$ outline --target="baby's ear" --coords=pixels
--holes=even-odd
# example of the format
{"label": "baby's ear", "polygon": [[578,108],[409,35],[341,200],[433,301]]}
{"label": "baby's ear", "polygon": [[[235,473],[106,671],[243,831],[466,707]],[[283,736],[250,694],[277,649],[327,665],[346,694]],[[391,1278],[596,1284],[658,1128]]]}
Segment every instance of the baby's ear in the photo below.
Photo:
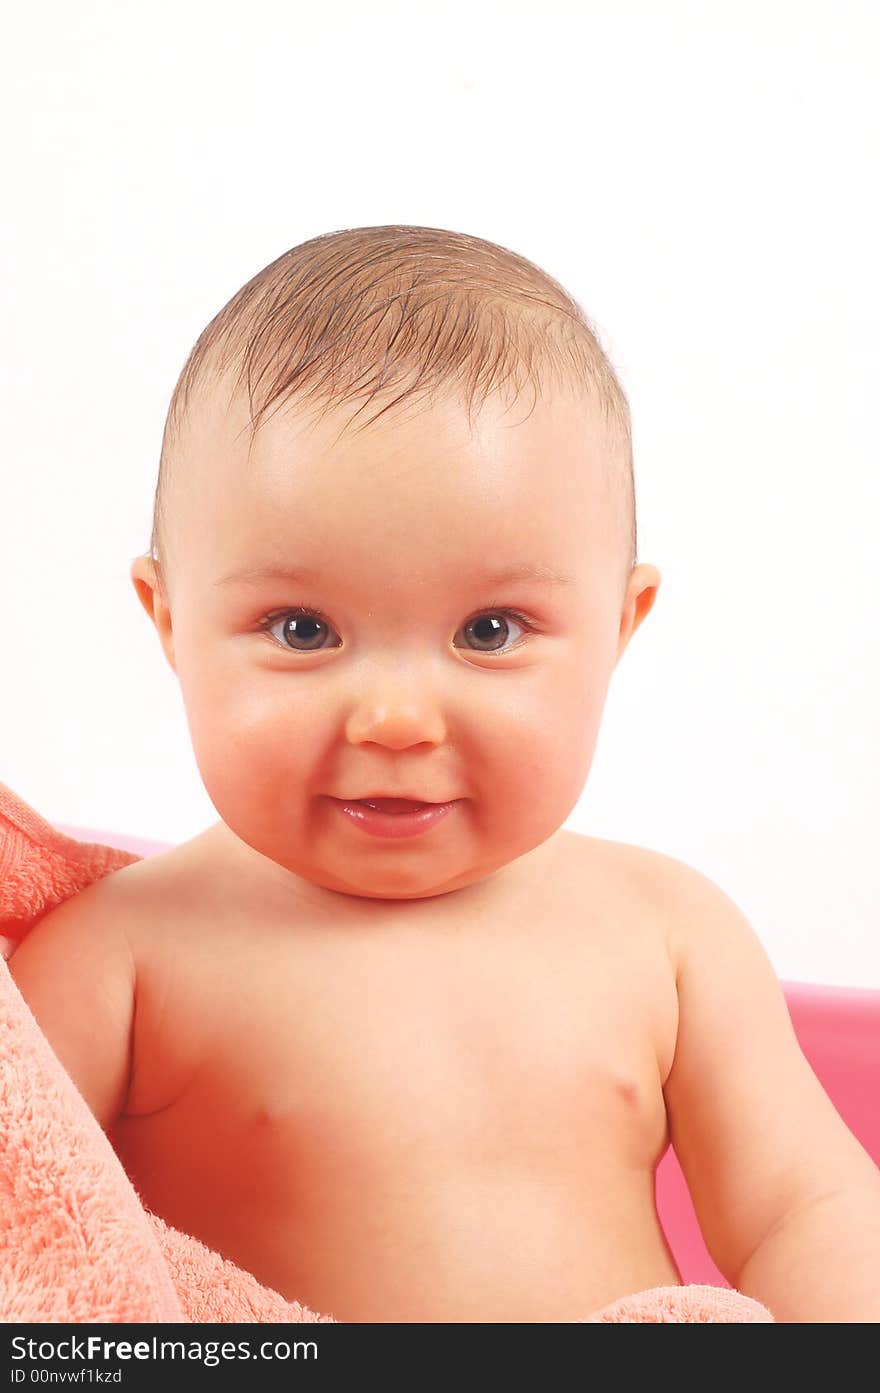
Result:
{"label": "baby's ear", "polygon": [[662,579],[659,570],[651,565],[641,564],[634,568],[630,578],[621,617],[618,646],[617,661],[619,661],[633,634],[653,607]]}
{"label": "baby's ear", "polygon": [[161,584],[155,563],[151,557],[144,555],[134,559],[129,571],[139,600],[156,628],[167,660],[176,673],[171,617],[170,610],[164,588]]}

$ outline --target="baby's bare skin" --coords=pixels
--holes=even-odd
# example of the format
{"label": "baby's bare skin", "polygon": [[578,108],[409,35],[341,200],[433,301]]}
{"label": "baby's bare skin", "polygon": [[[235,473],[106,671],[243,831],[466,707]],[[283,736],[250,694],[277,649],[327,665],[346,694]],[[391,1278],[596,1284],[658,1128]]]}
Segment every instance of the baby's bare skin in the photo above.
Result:
{"label": "baby's bare skin", "polygon": [[653,1171],[669,1140],[663,1092],[676,1045],[677,999],[662,912],[649,890],[648,852],[562,830],[481,886],[408,904],[337,897],[345,914],[289,916],[251,862],[238,860],[229,830],[220,822],[187,845],[117,872],[113,879],[130,893],[138,988],[132,1075],[126,1109],[109,1136],[147,1207],[287,1296],[342,1321],[575,1321],[624,1294],[681,1281],[655,1212]]}

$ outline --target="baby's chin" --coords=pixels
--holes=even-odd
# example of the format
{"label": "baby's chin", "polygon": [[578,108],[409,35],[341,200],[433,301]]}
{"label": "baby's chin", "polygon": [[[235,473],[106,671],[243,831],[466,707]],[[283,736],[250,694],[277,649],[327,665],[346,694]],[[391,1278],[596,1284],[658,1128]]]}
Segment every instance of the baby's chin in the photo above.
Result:
{"label": "baby's chin", "polygon": [[289,896],[292,906],[307,906],[338,911],[369,912],[372,905],[391,913],[395,906],[406,907],[418,902],[450,905],[454,901],[477,901],[506,887],[546,843],[513,856],[504,852],[477,864],[472,862],[444,868],[441,857],[389,857],[384,865],[377,856],[336,868],[316,860],[297,857],[289,862],[273,848],[247,843],[220,821],[213,830],[217,837],[219,855],[274,895]]}

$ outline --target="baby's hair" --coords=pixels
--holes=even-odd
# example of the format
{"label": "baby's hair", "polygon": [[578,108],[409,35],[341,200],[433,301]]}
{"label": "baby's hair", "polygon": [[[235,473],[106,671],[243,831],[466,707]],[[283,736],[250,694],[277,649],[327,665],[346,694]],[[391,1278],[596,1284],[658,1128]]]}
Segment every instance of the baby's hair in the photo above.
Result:
{"label": "baby's hair", "polygon": [[173,392],[164,431],[150,547],[160,586],[166,590],[168,521],[165,504],[186,413],[199,385],[236,370],[232,396],[246,384],[253,439],[272,404],[311,402],[329,409],[365,398],[355,417],[376,397],[400,389],[364,426],[403,401],[455,389],[468,403],[468,417],[495,390],[512,381],[517,394],[528,383],[537,395],[553,382],[588,397],[598,413],[606,456],[606,479],[625,553],[625,580],[638,558],[630,416],[627,398],[587,316],[571,295],[541,268],[509,249],[468,234],[421,226],[385,225],[347,229],[320,235],[285,252],[244,284],[203,330],[190,353]]}

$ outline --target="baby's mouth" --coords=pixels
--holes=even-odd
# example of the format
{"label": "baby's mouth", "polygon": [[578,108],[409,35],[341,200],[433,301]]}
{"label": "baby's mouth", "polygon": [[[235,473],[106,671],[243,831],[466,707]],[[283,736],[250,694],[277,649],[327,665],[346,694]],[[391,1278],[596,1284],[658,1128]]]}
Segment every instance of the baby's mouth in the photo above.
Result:
{"label": "baby's mouth", "polygon": [[432,805],[428,803],[396,798],[368,798],[366,799],[355,800],[363,805],[382,812],[393,814],[414,813]]}

